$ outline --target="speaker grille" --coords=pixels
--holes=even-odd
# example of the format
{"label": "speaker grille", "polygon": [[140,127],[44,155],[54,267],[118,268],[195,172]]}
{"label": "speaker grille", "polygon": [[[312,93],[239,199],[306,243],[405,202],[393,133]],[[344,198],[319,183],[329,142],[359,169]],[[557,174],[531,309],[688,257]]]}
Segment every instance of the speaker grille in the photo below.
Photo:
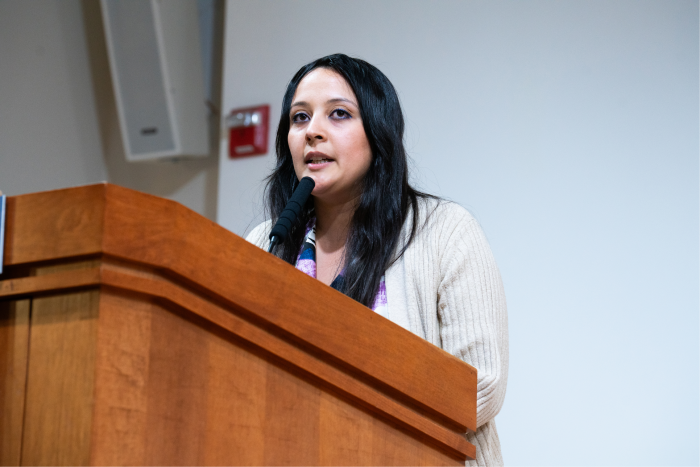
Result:
{"label": "speaker grille", "polygon": [[107,27],[113,62],[113,75],[115,79],[115,91],[123,125],[122,131],[126,131],[129,147],[127,151],[134,155],[175,151],[172,123],[168,114],[169,104],[166,94],[167,90],[159,52],[159,43],[152,2],[139,0],[106,0],[103,4],[106,9]]}

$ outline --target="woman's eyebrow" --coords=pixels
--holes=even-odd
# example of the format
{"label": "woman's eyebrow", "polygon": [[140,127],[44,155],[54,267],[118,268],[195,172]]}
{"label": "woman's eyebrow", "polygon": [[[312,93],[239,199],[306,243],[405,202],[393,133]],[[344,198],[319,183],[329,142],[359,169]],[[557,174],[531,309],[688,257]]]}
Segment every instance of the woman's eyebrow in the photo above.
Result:
{"label": "woman's eyebrow", "polygon": [[[333,103],[344,102],[351,104],[356,107],[359,106],[355,102],[349,99],[338,97],[340,98],[332,98],[325,102],[329,103]],[[304,101],[297,101],[293,103],[292,103],[290,107],[291,108],[298,106],[308,106],[308,102]]]}
{"label": "woman's eyebrow", "polygon": [[345,102],[357,107],[357,105],[354,101],[344,98],[332,98],[334,99],[330,99],[326,102],[331,103]]}

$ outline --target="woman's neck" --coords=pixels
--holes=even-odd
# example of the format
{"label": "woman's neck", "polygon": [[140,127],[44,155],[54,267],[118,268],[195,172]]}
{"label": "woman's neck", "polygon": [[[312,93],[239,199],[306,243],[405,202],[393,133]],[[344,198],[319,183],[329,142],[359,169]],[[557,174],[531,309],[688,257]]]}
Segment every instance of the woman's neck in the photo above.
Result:
{"label": "woman's neck", "polygon": [[351,223],[359,198],[355,198],[349,201],[341,203],[325,203],[317,199],[313,201],[316,218],[316,250],[317,278],[326,284],[330,284],[343,268],[343,263],[345,248]]}
{"label": "woman's neck", "polygon": [[346,242],[352,218],[359,200],[357,197],[348,201],[340,203],[325,203],[319,200],[314,200],[314,207],[316,218],[316,239],[322,239],[327,246],[333,246],[332,250],[343,248]]}

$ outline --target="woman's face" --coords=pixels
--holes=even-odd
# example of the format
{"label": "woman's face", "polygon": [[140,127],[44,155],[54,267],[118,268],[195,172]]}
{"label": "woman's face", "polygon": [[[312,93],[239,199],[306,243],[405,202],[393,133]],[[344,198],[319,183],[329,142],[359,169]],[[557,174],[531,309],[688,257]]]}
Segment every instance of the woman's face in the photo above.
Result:
{"label": "woman's face", "polygon": [[362,180],[369,168],[372,158],[370,146],[363,127],[357,99],[351,88],[342,76],[331,70],[323,68],[317,68],[306,75],[299,84],[294,95],[290,112],[290,129],[288,135],[288,141],[296,174],[299,179],[308,176],[315,180],[316,185],[312,193],[316,199],[331,203],[343,203],[351,200],[360,194]]}

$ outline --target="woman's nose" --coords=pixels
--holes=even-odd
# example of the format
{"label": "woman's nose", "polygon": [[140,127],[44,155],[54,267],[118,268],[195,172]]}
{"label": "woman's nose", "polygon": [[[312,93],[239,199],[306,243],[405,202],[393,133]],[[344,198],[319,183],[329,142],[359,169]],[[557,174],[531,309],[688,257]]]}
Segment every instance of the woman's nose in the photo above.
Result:
{"label": "woman's nose", "polygon": [[311,143],[325,140],[326,134],[323,124],[317,116],[313,116],[307,127],[306,135],[306,139],[307,143]]}

